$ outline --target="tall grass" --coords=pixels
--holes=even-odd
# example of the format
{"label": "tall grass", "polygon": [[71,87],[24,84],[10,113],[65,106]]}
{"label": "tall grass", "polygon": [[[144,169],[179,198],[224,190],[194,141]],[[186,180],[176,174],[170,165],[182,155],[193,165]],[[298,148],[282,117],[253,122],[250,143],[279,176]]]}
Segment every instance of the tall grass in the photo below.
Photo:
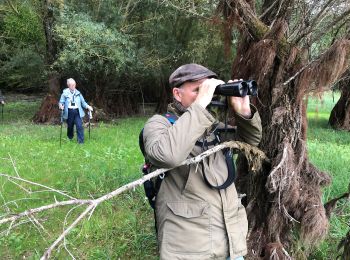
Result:
{"label": "tall grass", "polygon": [[[324,188],[323,197],[323,201],[326,202],[333,198],[337,197],[348,191],[348,187],[350,183],[350,133],[347,131],[337,131],[331,128],[328,124],[330,112],[339,98],[339,93],[328,93],[323,96],[323,101],[316,98],[310,98],[308,106],[308,137],[307,141],[309,156],[312,163],[322,170],[330,174],[332,178],[332,184],[328,187]],[[340,253],[337,248],[340,241],[349,229],[350,221],[350,208],[349,201],[341,201],[332,215],[330,223],[330,231],[327,238],[314,252],[310,259],[335,259]]]}
{"label": "tall grass", "polygon": [[[30,119],[40,104],[37,102],[9,103],[5,108],[4,119],[0,126],[0,173],[17,174],[27,179],[65,191],[70,195],[77,198],[96,198],[140,177],[140,167],[143,161],[138,145],[138,135],[147,118],[136,118],[120,119],[111,124],[100,124],[92,128],[90,141],[85,130],[85,144],[81,145],[67,140],[65,126],[63,130],[62,148],[59,146],[60,126],[36,125],[31,123]],[[128,192],[99,206],[90,219],[74,229],[66,239],[65,246],[61,246],[54,256],[59,259],[70,258],[68,250],[72,252],[77,259],[157,259],[153,214],[141,187]],[[348,132],[335,131],[327,126],[329,113],[334,104],[331,95],[324,97],[324,105],[318,104],[318,112],[315,113],[318,100],[310,98],[308,114],[309,125],[308,134],[309,159],[319,168],[330,173],[334,179],[332,185],[324,189],[324,202],[345,192],[349,183],[350,161],[350,137]],[[71,207],[67,207],[48,211],[35,217],[43,224],[44,229],[31,223],[32,219],[24,219],[27,223],[14,227],[6,237],[6,227],[0,227],[0,259],[38,259],[48,246],[55,240],[62,230],[66,226],[85,208],[80,206],[71,211]],[[67,199],[67,198],[24,183],[20,186],[0,177],[0,216],[6,215],[9,209],[16,212]],[[339,214],[332,217],[330,233],[327,239],[314,253],[310,259],[334,259],[337,254],[336,246],[340,238],[344,236],[347,229],[346,222],[349,217],[349,206],[343,203],[337,208]]]}

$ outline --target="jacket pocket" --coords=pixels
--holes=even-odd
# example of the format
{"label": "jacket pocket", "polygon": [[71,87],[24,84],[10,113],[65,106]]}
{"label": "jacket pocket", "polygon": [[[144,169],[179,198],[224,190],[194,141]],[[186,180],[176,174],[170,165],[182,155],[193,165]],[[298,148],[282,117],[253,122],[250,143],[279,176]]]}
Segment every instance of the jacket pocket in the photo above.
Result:
{"label": "jacket pocket", "polygon": [[182,254],[202,254],[209,251],[211,247],[211,239],[209,215],[209,204],[205,202],[199,201],[187,202],[189,201],[182,201],[178,202],[167,202],[168,214],[164,226],[164,247],[170,252]]}
{"label": "jacket pocket", "polygon": [[246,241],[248,229],[248,223],[246,214],[245,209],[243,206],[239,206],[238,209],[237,215],[234,217],[234,221],[229,225],[230,229],[229,235],[230,237],[230,242],[233,250],[233,254],[238,256],[245,255],[247,252],[247,241]]}

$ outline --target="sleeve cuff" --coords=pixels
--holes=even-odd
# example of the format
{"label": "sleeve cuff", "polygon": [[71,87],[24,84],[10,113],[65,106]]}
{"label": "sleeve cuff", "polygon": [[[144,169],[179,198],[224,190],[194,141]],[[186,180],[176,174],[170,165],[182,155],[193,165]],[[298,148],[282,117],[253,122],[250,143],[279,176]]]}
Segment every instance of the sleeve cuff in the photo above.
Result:
{"label": "sleeve cuff", "polygon": [[200,113],[204,115],[212,125],[214,123],[216,122],[215,116],[214,118],[213,115],[207,110],[197,103],[195,102],[189,107],[195,111]]}
{"label": "sleeve cuff", "polygon": [[258,116],[257,109],[254,105],[250,104],[251,112],[251,117],[249,118],[247,118],[242,115],[238,113],[235,113],[235,115],[240,119],[238,120],[243,120],[248,121],[253,120],[255,116],[256,118],[257,114]]}

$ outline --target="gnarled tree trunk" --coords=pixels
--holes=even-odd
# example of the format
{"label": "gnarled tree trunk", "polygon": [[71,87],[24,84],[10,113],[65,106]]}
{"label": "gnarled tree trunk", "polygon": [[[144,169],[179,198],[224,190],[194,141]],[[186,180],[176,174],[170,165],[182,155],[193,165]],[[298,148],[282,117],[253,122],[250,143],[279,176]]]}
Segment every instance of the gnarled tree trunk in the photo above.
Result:
{"label": "gnarled tree trunk", "polygon": [[[58,101],[60,89],[59,79],[59,75],[55,72],[50,70],[48,77],[48,92],[46,96],[45,96],[39,109],[33,118],[33,121],[37,123],[60,123],[60,113],[58,109]],[[52,65],[55,59],[57,53],[57,49],[53,34],[54,16],[53,5],[51,0],[42,0],[43,18],[43,27],[45,31],[46,45],[46,64],[48,67]]]}
{"label": "gnarled tree trunk", "polygon": [[[223,1],[220,7],[225,9],[230,10],[236,24],[243,34],[232,69],[232,78],[255,79],[259,85],[259,95],[257,106],[262,119],[263,131],[263,136],[260,147],[271,160],[271,165],[266,165],[263,172],[259,175],[253,174],[242,174],[238,176],[237,185],[239,192],[247,194],[246,202],[249,224],[249,248],[248,259],[258,259],[262,256],[266,259],[283,259],[287,257],[293,241],[292,234],[302,240],[306,246],[314,244],[324,237],[328,230],[328,219],[321,198],[321,187],[330,184],[331,179],[327,174],[317,169],[309,162],[306,144],[306,115],[303,97],[308,90],[309,86],[317,87],[328,85],[336,80],[346,70],[349,55],[350,41],[346,40],[336,41],[331,48],[315,61],[307,64],[309,55],[306,50],[287,40],[288,29],[288,22],[293,1],[267,1],[263,6],[270,7],[273,3],[277,9],[266,11],[262,21],[258,18],[246,0]],[[246,161],[240,158],[238,165],[240,173],[247,170]],[[307,252],[294,252],[292,256],[298,259],[306,258]],[[270,258],[277,254],[280,258]]]}
{"label": "gnarled tree trunk", "polygon": [[60,112],[58,108],[58,101],[60,86],[58,77],[54,74],[51,74],[49,80],[48,85],[49,83],[49,91],[42,101],[39,111],[34,115],[33,120],[34,122],[39,123],[43,123],[58,124],[60,121]]}
{"label": "gnarled tree trunk", "polygon": [[345,74],[344,76],[345,80],[340,83],[341,95],[341,96],[337,103],[332,110],[331,113],[329,120],[329,123],[333,128],[338,129],[346,130],[350,131],[350,72],[349,69]]}

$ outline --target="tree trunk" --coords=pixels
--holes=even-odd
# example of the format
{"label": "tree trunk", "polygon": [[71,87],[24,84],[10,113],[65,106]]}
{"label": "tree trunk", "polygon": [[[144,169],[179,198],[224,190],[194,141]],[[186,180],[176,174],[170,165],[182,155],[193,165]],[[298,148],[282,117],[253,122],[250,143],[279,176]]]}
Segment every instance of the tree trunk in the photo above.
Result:
{"label": "tree trunk", "polygon": [[350,131],[350,72],[349,69],[345,75],[346,79],[340,83],[341,92],[341,96],[334,108],[332,110],[329,120],[329,124],[335,129],[339,129],[346,130]]}
{"label": "tree trunk", "polygon": [[[50,70],[48,78],[48,92],[46,96],[45,96],[39,109],[34,116],[32,120],[36,123],[58,123],[60,122],[58,106],[58,100],[60,92],[59,75],[55,72]],[[55,59],[57,52],[57,47],[53,35],[54,17],[53,8],[52,4],[50,0],[42,0],[43,16],[43,27],[45,32],[46,44],[46,64],[49,68],[53,63]]]}
{"label": "tree trunk", "polygon": [[172,102],[172,95],[169,96],[169,93],[173,92],[169,85],[168,81],[166,77],[164,77],[164,73],[162,72],[161,74],[159,83],[160,87],[160,94],[155,112],[160,113],[165,113],[167,110],[167,104],[169,104],[169,102]]}
{"label": "tree trunk", "polygon": [[34,123],[40,123],[59,124],[60,122],[60,112],[58,108],[58,95],[59,97],[60,84],[58,78],[55,74],[51,74],[49,80],[49,93],[45,96],[39,109],[36,113],[33,118]]}
{"label": "tree trunk", "polygon": [[[303,98],[310,85],[322,86],[335,81],[346,69],[347,64],[341,56],[348,57],[350,46],[350,41],[338,41],[315,63],[308,66],[308,70],[304,70],[307,60],[303,57],[308,57],[304,50],[288,43],[285,37],[288,30],[288,25],[284,17],[289,19],[288,6],[283,5],[276,20],[265,18],[270,24],[265,24],[257,18],[247,2],[243,0],[230,1],[230,8],[238,18],[234,20],[239,22],[238,26],[242,31],[243,36],[238,48],[232,69],[232,78],[255,79],[259,85],[259,95],[257,107],[262,119],[263,131],[263,136],[260,147],[271,160],[271,165],[265,165],[263,171],[258,174],[238,174],[237,187],[239,192],[247,194],[245,202],[249,221],[248,254],[248,259],[257,259],[261,256],[265,259],[279,259],[273,258],[274,251],[281,259],[288,258],[285,250],[291,250],[296,235],[306,245],[313,245],[322,239],[328,231],[328,221],[322,201],[321,187],[330,184],[331,179],[327,174],[317,169],[309,162],[306,144],[306,111]],[[237,165],[238,172],[248,172],[246,159],[239,158]],[[300,252],[293,250],[293,256],[297,259],[306,258],[308,251]],[[280,13],[286,9],[285,17]],[[269,12],[275,16],[275,12]]]}

